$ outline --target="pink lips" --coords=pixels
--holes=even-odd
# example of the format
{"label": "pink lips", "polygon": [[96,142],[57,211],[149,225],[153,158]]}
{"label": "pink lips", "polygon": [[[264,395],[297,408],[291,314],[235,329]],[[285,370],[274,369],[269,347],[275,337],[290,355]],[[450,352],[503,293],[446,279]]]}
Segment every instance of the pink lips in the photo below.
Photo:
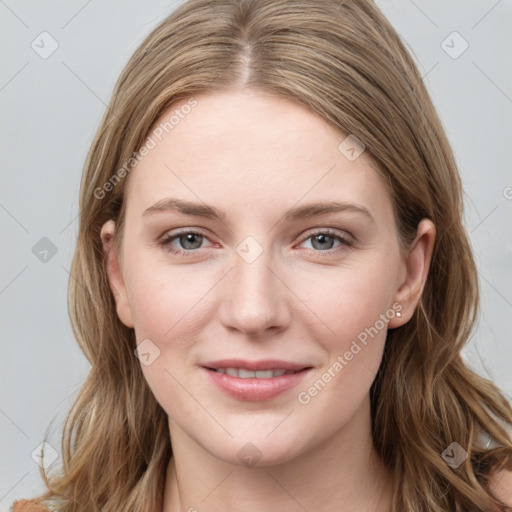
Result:
{"label": "pink lips", "polygon": [[[312,368],[306,365],[302,365],[280,360],[249,361],[237,359],[227,359],[216,361],[208,362],[201,365],[209,378],[220,389],[229,395],[240,400],[253,401],[268,400],[296,386]],[[278,370],[279,369],[294,372],[270,378],[244,378],[216,372],[217,368],[241,368],[252,371]]]}

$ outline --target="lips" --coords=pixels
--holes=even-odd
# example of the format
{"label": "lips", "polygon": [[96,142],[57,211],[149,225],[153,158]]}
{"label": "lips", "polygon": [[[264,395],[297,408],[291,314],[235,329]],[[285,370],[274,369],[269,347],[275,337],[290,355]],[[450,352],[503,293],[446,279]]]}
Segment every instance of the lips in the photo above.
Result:
{"label": "lips", "polygon": [[283,369],[279,369],[263,370],[254,371],[243,368],[218,368],[213,370],[219,373],[241,378],[272,378],[282,376],[282,375],[295,373],[295,372]]}
{"label": "lips", "polygon": [[225,360],[208,362],[202,365],[203,369],[210,380],[219,389],[238,400],[253,401],[268,400],[296,386],[313,367],[281,360],[273,360],[251,361],[236,359]]}
{"label": "lips", "polygon": [[224,360],[213,361],[201,364],[204,367],[216,370],[232,368],[243,369],[250,371],[286,370],[288,372],[296,372],[310,367],[310,365],[290,362],[288,361],[272,359],[256,361],[251,361],[239,359],[222,359]]}

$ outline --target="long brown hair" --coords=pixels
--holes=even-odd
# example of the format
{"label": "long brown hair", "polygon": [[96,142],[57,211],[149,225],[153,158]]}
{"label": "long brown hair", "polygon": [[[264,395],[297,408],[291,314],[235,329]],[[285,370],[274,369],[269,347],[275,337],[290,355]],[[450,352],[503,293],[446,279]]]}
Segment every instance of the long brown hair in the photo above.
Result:
{"label": "long brown hair", "polygon": [[[135,354],[135,333],[120,322],[108,283],[99,229],[110,218],[117,220],[116,243],[121,244],[124,214],[124,191],[132,168],[156,121],[171,105],[206,92],[254,87],[294,100],[317,114],[342,134],[355,134],[388,181],[401,243],[406,247],[413,240],[420,219],[430,218],[438,231],[429,276],[413,317],[403,326],[389,331],[382,363],[371,390],[372,426],[375,447],[394,474],[393,511],[426,511],[503,510],[489,490],[489,479],[495,469],[511,464],[512,441],[501,423],[512,424],[512,410],[498,388],[466,367],[460,355],[473,327],[478,307],[478,290],[475,264],[462,221],[462,187],[451,148],[418,70],[394,29],[371,0],[189,0],[158,25],[138,48],[122,72],[85,163],[80,192],[80,225],[69,288],[70,316],[76,337],[92,368],[65,422],[62,443],[63,467],[49,477],[41,470],[49,490],[39,500],[66,512],[105,511],[146,512],[161,506],[166,469],[171,453],[167,417],[147,385]],[[454,441],[469,454],[457,469],[448,465],[441,455]],[[488,450],[480,439],[483,430],[501,446]]]}

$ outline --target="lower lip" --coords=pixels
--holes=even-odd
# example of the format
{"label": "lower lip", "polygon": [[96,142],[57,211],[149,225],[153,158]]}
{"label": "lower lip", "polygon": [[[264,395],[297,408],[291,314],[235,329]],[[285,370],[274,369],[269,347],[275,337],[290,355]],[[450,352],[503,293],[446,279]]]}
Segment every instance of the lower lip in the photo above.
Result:
{"label": "lower lip", "polygon": [[202,367],[214,384],[220,389],[229,395],[240,400],[251,401],[260,401],[270,399],[296,386],[312,368],[305,369],[292,374],[286,374],[278,377],[268,378],[242,378],[220,373],[210,369]]}

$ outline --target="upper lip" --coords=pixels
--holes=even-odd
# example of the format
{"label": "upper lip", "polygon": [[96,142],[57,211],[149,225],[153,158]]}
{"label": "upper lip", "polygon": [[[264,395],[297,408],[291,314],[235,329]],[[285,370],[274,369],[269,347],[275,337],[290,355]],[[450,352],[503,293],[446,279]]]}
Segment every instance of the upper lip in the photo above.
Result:
{"label": "upper lip", "polygon": [[224,359],[220,360],[202,363],[201,366],[214,369],[223,368],[241,368],[254,371],[259,371],[279,369],[283,369],[291,371],[299,371],[312,366],[274,359],[269,359],[257,361],[251,361],[239,359]]}

